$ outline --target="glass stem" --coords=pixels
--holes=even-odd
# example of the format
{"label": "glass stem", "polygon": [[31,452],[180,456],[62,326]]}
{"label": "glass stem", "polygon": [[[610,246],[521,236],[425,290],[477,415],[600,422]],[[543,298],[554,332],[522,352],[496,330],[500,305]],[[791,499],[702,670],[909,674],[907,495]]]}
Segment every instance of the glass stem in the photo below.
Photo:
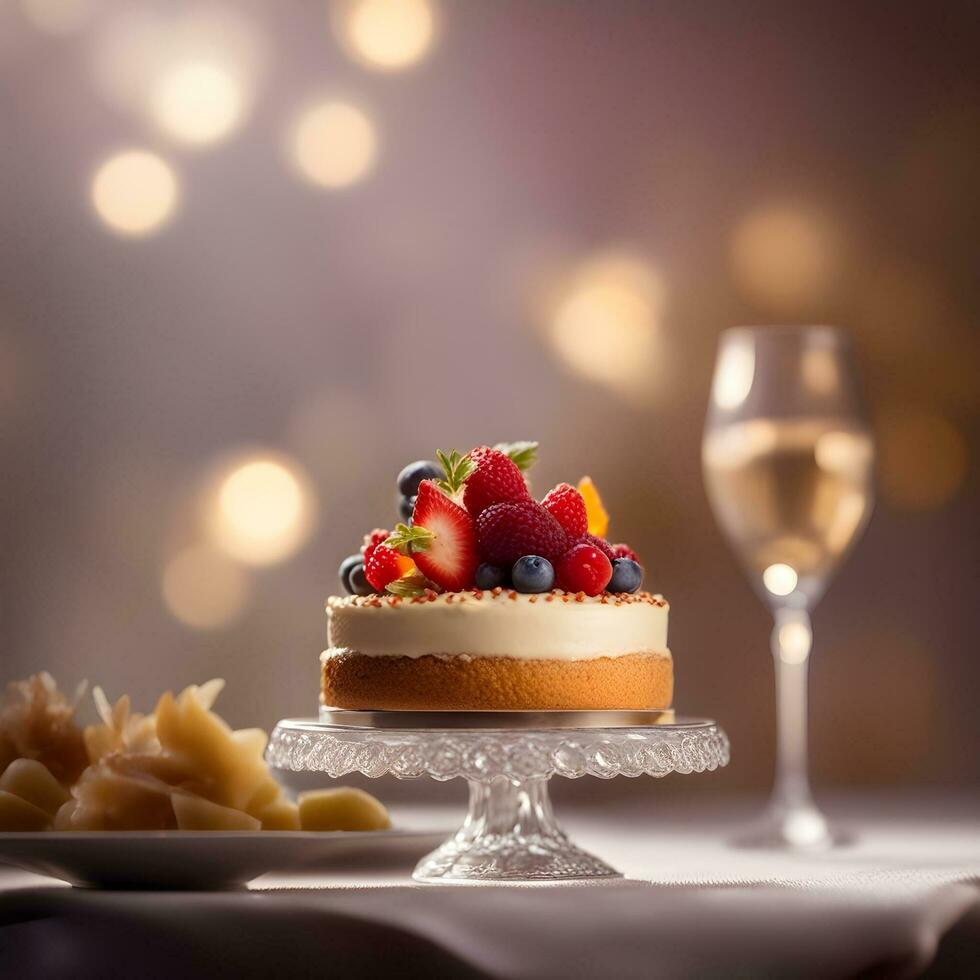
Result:
{"label": "glass stem", "polygon": [[773,809],[785,813],[813,806],[808,776],[807,737],[807,691],[808,667],[812,636],[810,617],[805,609],[781,609],[776,612],[772,641],[777,701],[777,769],[772,801]]}

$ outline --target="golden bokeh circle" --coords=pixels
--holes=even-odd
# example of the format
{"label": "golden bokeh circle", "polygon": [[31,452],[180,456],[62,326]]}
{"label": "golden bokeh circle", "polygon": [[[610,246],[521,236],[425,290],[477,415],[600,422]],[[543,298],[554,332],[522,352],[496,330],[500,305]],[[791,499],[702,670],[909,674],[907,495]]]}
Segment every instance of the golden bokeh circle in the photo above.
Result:
{"label": "golden bokeh circle", "polygon": [[887,504],[899,511],[927,511],[942,507],[955,497],[965,481],[968,468],[968,447],[964,436],[950,420],[930,407],[890,406],[881,411],[877,426],[877,438],[879,465],[878,482],[880,495]]}

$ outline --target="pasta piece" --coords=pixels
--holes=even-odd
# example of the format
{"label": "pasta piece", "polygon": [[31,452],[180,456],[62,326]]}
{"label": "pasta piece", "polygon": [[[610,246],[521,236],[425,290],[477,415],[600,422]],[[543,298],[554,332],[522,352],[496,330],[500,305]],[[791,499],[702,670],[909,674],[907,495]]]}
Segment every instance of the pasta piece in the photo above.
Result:
{"label": "pasta piece", "polygon": [[21,758],[10,763],[0,778],[0,789],[19,797],[53,817],[61,806],[70,798],[69,794],[44,765],[36,760]]}
{"label": "pasta piece", "polygon": [[5,790],[0,790],[0,831],[22,832],[41,831],[47,830],[50,826],[52,821],[51,815],[33,804],[12,793]]}
{"label": "pasta piece", "polygon": [[175,792],[171,797],[172,806],[176,817],[178,829],[188,831],[255,831],[261,828],[261,822],[242,811],[220,805],[196,796]]}
{"label": "pasta piece", "polygon": [[256,815],[261,822],[262,830],[283,831],[300,831],[300,819],[297,804],[283,798],[268,805]]}
{"label": "pasta piece", "polygon": [[339,787],[300,793],[298,797],[300,823],[303,831],[369,831],[387,829],[392,825],[387,810],[376,798],[361,789],[349,787]]}

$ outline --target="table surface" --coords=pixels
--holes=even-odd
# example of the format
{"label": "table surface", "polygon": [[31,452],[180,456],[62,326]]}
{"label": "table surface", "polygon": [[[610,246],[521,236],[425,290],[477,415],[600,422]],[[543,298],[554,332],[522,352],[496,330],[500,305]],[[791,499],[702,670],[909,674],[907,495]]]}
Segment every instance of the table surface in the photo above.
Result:
{"label": "table surface", "polygon": [[[732,848],[726,841],[758,804],[734,801],[712,803],[710,810],[646,803],[573,810],[560,816],[574,838],[625,872],[625,881],[552,885],[418,885],[409,881],[409,866],[308,873],[256,879],[245,891],[216,893],[102,892],[73,889],[30,874],[0,869],[0,975],[24,977],[113,977],[125,962],[140,976],[313,976],[346,972],[352,976],[592,977],[792,976],[796,977],[913,976],[928,967],[944,934],[971,922],[966,955],[980,968],[980,796],[833,798],[827,810],[856,833],[856,843],[831,852],[807,856]],[[460,810],[414,808],[403,813],[409,823],[451,828]]]}

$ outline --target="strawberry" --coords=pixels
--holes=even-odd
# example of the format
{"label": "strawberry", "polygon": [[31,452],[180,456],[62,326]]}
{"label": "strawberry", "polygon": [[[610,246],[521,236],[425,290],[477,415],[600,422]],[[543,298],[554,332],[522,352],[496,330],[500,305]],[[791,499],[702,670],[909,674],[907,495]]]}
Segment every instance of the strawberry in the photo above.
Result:
{"label": "strawberry", "polygon": [[556,519],[563,528],[570,539],[575,540],[588,533],[588,521],[585,502],[580,492],[568,483],[561,483],[551,490],[542,500],[542,504]]}
{"label": "strawberry", "polygon": [[567,536],[558,521],[540,504],[530,499],[492,504],[477,517],[477,536],[482,560],[498,566],[510,566],[524,555],[536,555],[554,562],[567,549]]}
{"label": "strawberry", "polygon": [[612,566],[608,557],[596,547],[588,543],[580,543],[569,549],[556,566],[556,573],[558,586],[568,592],[583,592],[590,596],[598,595],[605,589],[612,577]]}
{"label": "strawberry", "polygon": [[612,558],[628,558],[642,565],[640,561],[639,557],[635,551],[627,545],[622,543],[612,545]]}
{"label": "strawberry", "polygon": [[379,592],[383,592],[390,583],[414,570],[414,564],[411,559],[398,553],[395,549],[379,543],[369,546],[370,554],[365,560],[364,568],[366,577],[371,586]]}
{"label": "strawberry", "polygon": [[472,587],[478,560],[474,522],[469,514],[440,491],[433,480],[423,480],[420,485],[413,512],[413,524],[411,528],[400,525],[389,542],[409,553],[420,571],[431,581],[448,591],[460,591]]}
{"label": "strawberry", "polygon": [[472,464],[472,469],[466,479],[463,500],[465,508],[475,518],[490,506],[501,502],[529,500],[530,496],[525,480],[519,467],[507,454],[499,449],[482,446],[471,451],[467,458]]}

